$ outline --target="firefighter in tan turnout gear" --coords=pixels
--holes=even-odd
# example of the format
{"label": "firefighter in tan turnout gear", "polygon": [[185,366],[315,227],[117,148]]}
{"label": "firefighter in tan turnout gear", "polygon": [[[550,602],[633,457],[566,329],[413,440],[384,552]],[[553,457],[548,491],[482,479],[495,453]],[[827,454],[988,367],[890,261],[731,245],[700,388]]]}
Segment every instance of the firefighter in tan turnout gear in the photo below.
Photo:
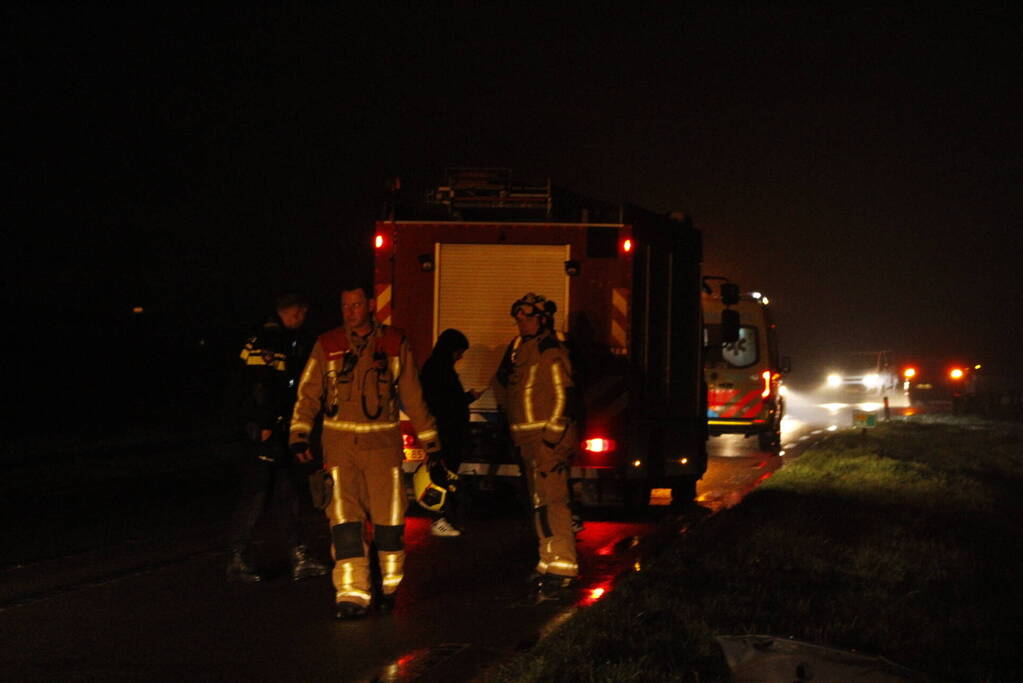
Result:
{"label": "firefighter in tan turnout gear", "polygon": [[569,505],[568,477],[571,457],[577,437],[571,413],[573,385],[568,351],[553,328],[554,303],[530,292],[514,303],[511,310],[520,334],[509,345],[492,384],[498,402],[506,414],[513,441],[520,450],[534,513],[534,521],[539,543],[538,585],[540,598],[557,597],[573,583],[578,571],[576,548]]}
{"label": "firefighter in tan turnout gear", "polygon": [[309,438],[316,415],[323,413],[322,444],[325,470],[330,476],[333,491],[326,506],[335,563],[333,575],[338,620],[365,616],[373,597],[368,549],[364,532],[366,522],[371,522],[382,581],[376,606],[384,612],[393,609],[396,592],[403,575],[406,495],[402,474],[402,438],[399,428],[399,399],[425,449],[431,454],[440,450],[434,419],[426,407],[408,340],[401,330],[377,323],[373,318],[374,302],[365,286],[355,284],[341,292],[344,325],[320,335],[303,372],[291,424],[290,445],[299,462],[310,460]]}

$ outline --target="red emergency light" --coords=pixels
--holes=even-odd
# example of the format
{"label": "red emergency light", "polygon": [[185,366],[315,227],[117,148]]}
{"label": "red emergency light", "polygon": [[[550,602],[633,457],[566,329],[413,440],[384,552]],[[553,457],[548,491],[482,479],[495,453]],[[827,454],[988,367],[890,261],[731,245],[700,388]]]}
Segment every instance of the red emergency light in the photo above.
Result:
{"label": "red emergency light", "polygon": [[633,250],[634,244],[631,238],[626,237],[621,240],[620,245],[620,249],[622,253],[627,254]]}
{"label": "red emergency light", "polygon": [[377,233],[374,238],[374,246],[376,249],[380,249],[384,247],[385,241],[385,236],[381,233]]}
{"label": "red emergency light", "polygon": [[913,367],[908,367],[903,370],[903,378],[910,379],[916,376],[917,370]]}
{"label": "red emergency light", "polygon": [[949,375],[950,379],[955,380],[961,380],[965,377],[965,372],[962,368],[958,367],[954,367],[949,371]]}
{"label": "red emergency light", "polygon": [[614,451],[616,447],[616,442],[611,439],[597,437],[584,440],[582,444],[583,450],[590,453],[604,453]]}

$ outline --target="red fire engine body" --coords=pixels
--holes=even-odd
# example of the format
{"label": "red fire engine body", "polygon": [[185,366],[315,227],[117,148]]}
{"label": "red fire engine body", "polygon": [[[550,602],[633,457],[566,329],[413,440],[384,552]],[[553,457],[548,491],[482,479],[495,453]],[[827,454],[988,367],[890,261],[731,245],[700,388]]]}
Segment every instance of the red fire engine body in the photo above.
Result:
{"label": "red fire engine body", "polygon": [[[572,478],[577,497],[587,503],[646,501],[651,489],[672,489],[675,499],[690,500],[706,467],[706,425],[700,292],[701,235],[687,220],[657,215],[630,205],[609,205],[561,192],[547,184],[512,184],[506,171],[449,171],[448,182],[420,201],[392,206],[389,219],[376,222],[375,280],[378,320],[404,328],[411,339],[416,359],[422,364],[442,330],[455,327],[467,335],[471,346],[456,368],[465,389],[487,388],[516,329],[509,306],[529,291],[556,302],[555,329],[564,334],[572,359],[581,439],[573,461]],[[472,405],[473,451],[459,468],[463,479],[520,473],[491,391]],[[407,470],[423,455],[411,436],[406,438]]]}

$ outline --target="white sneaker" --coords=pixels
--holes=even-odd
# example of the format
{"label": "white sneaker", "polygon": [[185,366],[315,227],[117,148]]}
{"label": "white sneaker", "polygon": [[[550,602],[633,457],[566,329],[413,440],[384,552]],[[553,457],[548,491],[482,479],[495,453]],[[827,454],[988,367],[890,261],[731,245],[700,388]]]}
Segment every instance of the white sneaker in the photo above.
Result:
{"label": "white sneaker", "polygon": [[448,537],[456,537],[461,535],[461,531],[449,523],[446,519],[442,517],[432,522],[430,530],[431,534],[435,536]]}

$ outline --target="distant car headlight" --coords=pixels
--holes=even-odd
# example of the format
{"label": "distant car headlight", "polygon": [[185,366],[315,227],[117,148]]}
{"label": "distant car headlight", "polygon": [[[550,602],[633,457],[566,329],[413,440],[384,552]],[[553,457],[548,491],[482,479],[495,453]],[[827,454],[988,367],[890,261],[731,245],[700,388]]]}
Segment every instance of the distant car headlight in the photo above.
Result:
{"label": "distant car headlight", "polygon": [[841,386],[842,382],[842,376],[837,373],[832,373],[827,376],[827,386],[835,388]]}
{"label": "distant car headlight", "polygon": [[866,388],[870,389],[874,389],[880,387],[881,381],[880,376],[875,373],[866,374],[863,378],[862,383]]}

